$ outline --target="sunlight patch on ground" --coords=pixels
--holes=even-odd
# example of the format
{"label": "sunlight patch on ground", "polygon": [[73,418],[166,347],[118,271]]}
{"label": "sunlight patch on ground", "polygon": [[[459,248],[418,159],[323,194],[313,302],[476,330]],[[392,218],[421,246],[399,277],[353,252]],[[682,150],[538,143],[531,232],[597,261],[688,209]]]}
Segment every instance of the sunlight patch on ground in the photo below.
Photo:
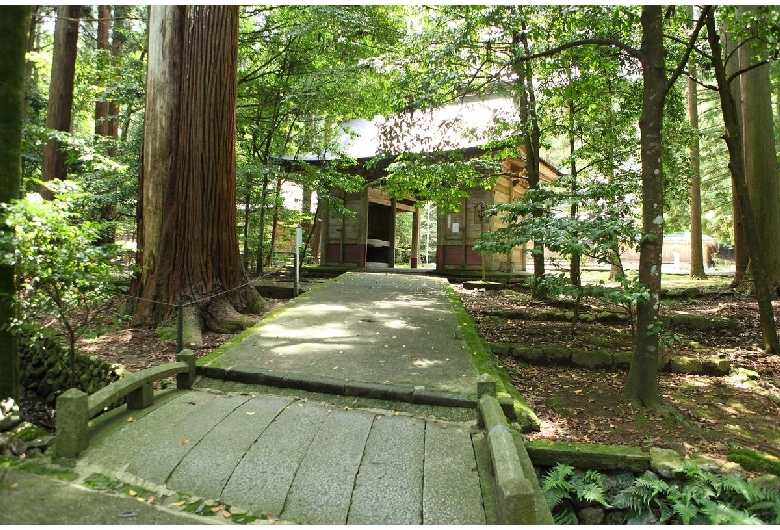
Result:
{"label": "sunlight patch on ground", "polygon": [[381,323],[386,327],[394,329],[413,329],[415,330],[420,328],[417,326],[413,326],[403,320],[399,319],[394,319]]}
{"label": "sunlight patch on ground", "polygon": [[272,324],[268,324],[259,331],[258,335],[263,337],[276,338],[283,333],[285,338],[296,339],[318,339],[341,338],[349,336],[351,334],[341,325],[330,324],[322,326],[310,326],[294,330],[277,325]]}
{"label": "sunlight patch on ground", "polygon": [[440,360],[421,359],[417,359],[413,361],[413,365],[424,368],[440,364],[442,364],[442,361]]}
{"label": "sunlight patch on ground", "polygon": [[296,313],[317,313],[317,314],[325,312],[347,312],[350,310],[345,306],[341,305],[325,304],[316,304],[314,305],[308,305],[296,307],[290,310]]}

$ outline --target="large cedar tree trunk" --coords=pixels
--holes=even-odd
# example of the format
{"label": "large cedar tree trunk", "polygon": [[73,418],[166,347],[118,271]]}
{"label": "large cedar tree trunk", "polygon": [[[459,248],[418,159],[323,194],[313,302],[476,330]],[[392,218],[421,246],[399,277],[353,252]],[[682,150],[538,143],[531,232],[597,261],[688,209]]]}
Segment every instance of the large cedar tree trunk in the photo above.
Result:
{"label": "large cedar tree trunk", "polygon": [[[780,183],[778,179],[771,95],[770,70],[769,63],[756,67],[756,62],[767,57],[766,47],[759,43],[759,38],[754,38],[739,47],[739,62],[740,70],[746,70],[740,76],[744,164],[745,176],[762,251],[765,279],[771,292],[776,294],[780,285],[780,209]],[[739,16],[747,16],[756,6],[738,6],[737,11]],[[752,293],[749,277],[743,290]],[[751,264],[748,268],[750,275],[754,276]]]}
{"label": "large cedar tree trunk", "polygon": [[179,298],[185,305],[185,343],[198,345],[202,326],[220,332],[233,332],[249,324],[241,312],[258,313],[264,310],[264,301],[249,283],[240,258],[236,224],[235,122],[237,74],[238,6],[151,6],[149,21],[149,62],[147,82],[147,108],[142,159],[139,236],[141,273],[136,279],[134,291],[140,299],[135,308],[135,321],[158,322],[171,314]]}
{"label": "large cedar tree trunk", "polygon": [[[747,240],[742,221],[743,217],[740,208],[740,203],[735,183],[732,178],[732,211],[734,240],[735,274],[731,286],[736,288],[745,284],[748,273],[749,254]],[[727,59],[724,66],[726,77],[731,78],[739,69],[738,50],[734,39],[728,32],[724,31],[722,37]],[[737,121],[738,127],[741,131],[742,125],[741,103],[742,98],[739,77],[733,78],[729,86],[732,95],[736,103],[734,119]]]}
{"label": "large cedar tree trunk", "polygon": [[[14,199],[18,198],[21,180],[21,150],[25,86],[25,53],[27,46],[28,22],[30,15],[30,6],[1,6],[0,11],[0,127],[4,134],[0,135],[0,203],[7,203]],[[10,397],[19,400],[20,380],[17,337],[8,327],[15,318],[14,300],[16,289],[14,267],[0,264],[0,400]]]}
{"label": "large cedar tree trunk", "polygon": [[712,9],[706,19],[708,38],[712,52],[712,63],[717,82],[718,90],[726,133],[724,137],[729,153],[729,166],[736,198],[739,202],[740,221],[744,229],[750,260],[755,292],[759,308],[759,320],[765,351],[776,353],[780,351],[772,304],[771,294],[765,276],[763,253],[758,233],[745,175],[741,136],[742,129],[738,119],[738,106],[727,80],[727,75],[722,59],[720,41],[715,28],[715,10]]}
{"label": "large cedar tree trunk", "polygon": [[643,32],[641,50],[643,69],[643,94],[642,113],[640,121],[643,204],[643,236],[640,246],[639,280],[649,293],[649,299],[637,302],[637,318],[633,357],[623,396],[629,401],[643,407],[658,408],[661,404],[658,392],[658,378],[659,342],[658,315],[660,299],[663,229],[663,182],[661,162],[662,126],[666,80],[664,61],[662,10],[660,5],[643,6],[641,18]]}
{"label": "large cedar tree trunk", "polygon": [[[57,17],[55,26],[50,89],[46,122],[46,128],[66,132],[70,132],[74,89],[75,64],[76,60],[79,23],[82,6],[57,6]],[[53,180],[66,178],[66,153],[61,149],[60,142],[50,139],[44,147],[42,158],[41,180],[45,182]],[[44,188],[40,192],[44,197],[51,198],[51,193]]]}

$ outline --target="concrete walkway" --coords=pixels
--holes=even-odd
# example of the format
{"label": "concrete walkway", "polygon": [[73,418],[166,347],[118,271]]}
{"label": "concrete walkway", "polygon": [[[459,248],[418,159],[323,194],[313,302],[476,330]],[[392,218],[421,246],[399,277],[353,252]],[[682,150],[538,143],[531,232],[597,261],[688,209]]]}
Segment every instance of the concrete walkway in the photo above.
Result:
{"label": "concrete walkway", "polygon": [[312,376],[344,381],[423,387],[428,390],[474,395],[478,373],[466,349],[453,308],[445,288],[446,279],[402,274],[374,273],[347,273],[297,299],[271,318],[264,321],[254,329],[252,334],[210,363],[211,367],[223,367],[246,371],[261,370],[268,374],[296,378]]}
{"label": "concrete walkway", "polygon": [[[239,381],[230,391],[215,391],[208,379],[195,391],[161,393],[152,407],[139,411],[119,409],[96,423],[89,447],[79,459],[79,468],[106,474],[153,489],[201,497],[234,509],[298,523],[323,524],[483,524],[492,522],[490,503],[483,502],[485,434],[476,431],[473,410],[466,409],[456,422],[452,416],[432,414],[424,399],[432,395],[459,396],[474,394],[478,377],[442,279],[418,276],[377,273],[348,273],[295,300],[253,328],[241,341],[211,356],[198,372]],[[253,383],[269,383],[296,388],[314,382],[337,394],[357,396],[367,389],[386,399],[381,406],[362,407],[357,398],[344,406],[343,397],[323,395],[311,400],[307,391],[277,389]],[[407,397],[412,404],[391,401]]]}

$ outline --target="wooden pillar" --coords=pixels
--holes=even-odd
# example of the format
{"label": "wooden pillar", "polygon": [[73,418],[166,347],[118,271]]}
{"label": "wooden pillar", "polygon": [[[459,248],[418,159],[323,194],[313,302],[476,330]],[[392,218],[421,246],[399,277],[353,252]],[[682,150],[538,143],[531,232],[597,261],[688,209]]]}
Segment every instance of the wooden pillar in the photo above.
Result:
{"label": "wooden pillar", "polygon": [[[340,249],[339,250],[339,264],[343,266],[345,259],[345,248],[346,226],[346,215],[341,213],[341,232],[339,240]],[[343,206],[346,207],[347,199],[347,191],[342,191]]]}
{"label": "wooden pillar", "polygon": [[413,214],[411,252],[411,258],[410,267],[414,269],[418,268],[418,263],[420,251],[420,226],[421,220],[419,208],[415,208]]}
{"label": "wooden pillar", "polygon": [[388,264],[390,268],[394,268],[396,244],[396,230],[397,200],[392,198],[391,203],[391,210],[389,222],[390,223],[389,232],[390,237],[388,250],[389,254],[388,259]]}
{"label": "wooden pillar", "polygon": [[320,266],[326,265],[328,248],[330,241],[330,224],[331,208],[323,201],[319,201],[323,208],[320,212],[322,219],[321,223],[319,252]]}
{"label": "wooden pillar", "polygon": [[358,239],[358,261],[357,266],[360,268],[365,268],[366,264],[366,259],[368,232],[369,202],[369,192],[367,187],[363,189],[361,196],[361,206],[359,214],[360,228]]}
{"label": "wooden pillar", "polygon": [[464,198],[462,202],[462,226],[460,227],[462,240],[462,261],[461,263],[462,269],[466,269],[467,263],[468,234],[468,222],[469,214],[468,210],[469,204],[468,198]]}

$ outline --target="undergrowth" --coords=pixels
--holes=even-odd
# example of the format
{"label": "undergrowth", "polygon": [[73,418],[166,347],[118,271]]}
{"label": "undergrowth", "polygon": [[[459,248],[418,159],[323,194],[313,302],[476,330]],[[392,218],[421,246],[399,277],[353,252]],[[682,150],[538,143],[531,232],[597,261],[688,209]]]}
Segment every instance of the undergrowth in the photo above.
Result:
{"label": "undergrowth", "polygon": [[612,506],[607,502],[600,472],[591,470],[578,474],[572,466],[560,464],[548,472],[543,483],[543,491],[557,524],[577,524],[577,518],[570,500],[598,503],[607,508],[627,509],[631,518],[641,517],[651,511],[662,524],[780,524],[780,491],[772,488],[758,487],[737,476],[703,471],[694,464],[686,462],[677,470],[683,476],[679,483],[670,483],[652,474],[646,474],[635,479],[632,485],[618,493],[612,500]]}

